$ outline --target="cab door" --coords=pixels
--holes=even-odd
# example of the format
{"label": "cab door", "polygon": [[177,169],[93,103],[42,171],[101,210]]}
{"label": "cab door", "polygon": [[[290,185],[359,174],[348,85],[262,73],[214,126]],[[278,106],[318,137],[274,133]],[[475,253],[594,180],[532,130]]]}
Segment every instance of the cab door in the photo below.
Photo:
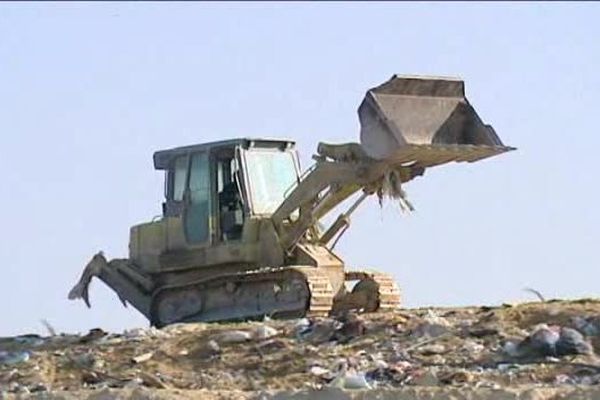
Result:
{"label": "cab door", "polygon": [[210,171],[208,152],[193,153],[191,156],[189,174],[189,181],[185,195],[184,220],[184,231],[187,242],[191,244],[199,244],[208,242],[211,230],[210,221],[211,210]]}

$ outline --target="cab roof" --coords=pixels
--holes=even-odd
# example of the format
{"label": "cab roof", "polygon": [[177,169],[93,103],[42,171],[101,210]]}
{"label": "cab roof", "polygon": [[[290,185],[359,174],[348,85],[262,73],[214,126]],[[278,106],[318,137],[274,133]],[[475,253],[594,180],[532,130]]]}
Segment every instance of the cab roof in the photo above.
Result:
{"label": "cab roof", "polygon": [[169,168],[173,159],[180,156],[197,152],[209,150],[222,147],[231,147],[239,145],[245,148],[257,145],[261,147],[280,147],[287,148],[296,146],[294,141],[288,139],[272,138],[237,138],[198,144],[179,147],[164,150],[156,151],[153,156],[154,167],[158,170],[164,170]]}

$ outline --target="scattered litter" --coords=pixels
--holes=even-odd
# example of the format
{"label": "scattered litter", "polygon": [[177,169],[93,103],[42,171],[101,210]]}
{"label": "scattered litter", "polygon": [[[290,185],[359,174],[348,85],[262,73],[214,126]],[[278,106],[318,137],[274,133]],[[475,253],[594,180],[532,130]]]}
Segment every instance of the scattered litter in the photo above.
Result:
{"label": "scattered litter", "polygon": [[430,369],[425,370],[420,370],[413,374],[409,383],[413,385],[424,386],[435,386],[439,385],[440,381],[435,371]]}
{"label": "scattered litter", "polygon": [[140,341],[149,338],[168,338],[170,335],[166,332],[162,330],[152,327],[148,328],[135,328],[123,331],[123,336],[129,340],[135,340]]}
{"label": "scattered litter", "polygon": [[458,371],[454,371],[444,375],[439,378],[440,383],[447,384],[463,384],[473,382],[475,379],[472,372],[465,370],[460,370]]}
{"label": "scattered litter", "polygon": [[262,324],[256,327],[253,333],[254,338],[259,340],[263,340],[268,339],[279,334],[278,330],[267,325]]}
{"label": "scattered litter", "polygon": [[430,310],[429,311],[426,317],[425,315],[424,321],[415,328],[412,332],[412,336],[419,338],[424,337],[433,338],[444,335],[448,333],[450,324],[445,318],[439,316]]}
{"label": "scattered litter", "polygon": [[366,328],[364,320],[360,319],[354,314],[350,314],[339,321],[343,324],[335,331],[335,338],[342,342],[346,342],[357,337],[364,335],[366,332]]}
{"label": "scattered litter", "polygon": [[549,357],[560,357],[568,355],[589,354],[593,354],[593,348],[578,331],[570,328],[555,326],[549,326],[545,324],[540,324],[534,328],[533,332],[520,342],[508,341],[504,346],[504,352],[513,357],[524,358]]}
{"label": "scattered litter", "polygon": [[257,347],[258,351],[263,352],[271,352],[286,349],[287,345],[284,341],[276,339],[269,339],[258,344]]}
{"label": "scattered litter", "polygon": [[47,392],[51,389],[46,384],[42,383],[36,383],[29,387],[29,389],[31,393],[42,392]]}
{"label": "scattered litter", "polygon": [[466,340],[462,348],[462,350],[469,354],[476,355],[484,351],[485,350],[485,346],[479,343],[475,342],[471,340]]}
{"label": "scattered litter", "polygon": [[124,388],[131,388],[131,389],[140,387],[141,386],[145,383],[144,382],[142,378],[137,377],[132,379],[124,385]]}
{"label": "scattered litter", "polygon": [[320,344],[329,341],[333,339],[336,331],[341,325],[338,321],[331,319],[323,319],[325,320],[318,321],[306,327],[298,332],[298,336],[300,340],[306,341],[315,344]]}
{"label": "scattered litter", "polygon": [[300,318],[302,319],[298,319],[294,324],[294,328],[297,329],[303,329],[311,325],[311,323],[309,319],[307,318]]}
{"label": "scattered litter", "polygon": [[[212,358],[217,355],[221,353],[221,348],[216,340],[210,340],[204,344],[199,350],[196,356],[203,359],[206,358]],[[179,354],[183,356],[189,355],[187,350],[182,350]]]}
{"label": "scattered litter", "polygon": [[508,354],[515,357],[539,357],[552,356],[556,355],[556,344],[560,337],[560,328],[555,326],[551,327],[545,324],[540,324],[534,328],[532,333],[519,343],[505,345],[505,349]]}
{"label": "scattered litter", "polygon": [[576,329],[582,333],[587,336],[600,336],[600,316],[592,316],[584,317],[580,316],[576,316],[572,318],[573,324]]}
{"label": "scattered litter", "polygon": [[331,374],[331,372],[329,369],[323,368],[319,366],[313,366],[309,368],[309,373],[315,376],[319,377],[323,377]]}
{"label": "scattered litter", "polygon": [[251,332],[236,330],[231,330],[233,331],[228,331],[218,334],[215,338],[217,342],[224,343],[239,343],[248,341],[252,340],[253,336]]}
{"label": "scattered litter", "polygon": [[104,361],[95,356],[93,353],[82,353],[80,354],[76,354],[68,357],[73,363],[80,367],[87,368],[102,368],[104,365]]}
{"label": "scattered litter", "polygon": [[27,351],[0,351],[0,365],[14,365],[26,362],[30,359],[30,353]]}
{"label": "scattered litter", "polygon": [[564,374],[560,374],[556,376],[554,380],[554,383],[559,385],[564,384],[573,384],[577,383],[573,378],[568,375]]}
{"label": "scattered litter", "polygon": [[425,345],[416,350],[418,353],[424,355],[429,355],[442,354],[446,352],[446,347],[442,345],[438,344],[428,344],[430,345]]}
{"label": "scattered litter", "polygon": [[20,344],[28,346],[35,347],[45,344],[45,340],[38,335],[34,334],[27,334],[29,335],[24,335],[18,336],[14,338],[14,341]]}
{"label": "scattered litter", "polygon": [[138,364],[145,362],[149,360],[153,357],[154,353],[152,352],[149,352],[133,357],[132,360],[133,363]]}
{"label": "scattered litter", "polygon": [[154,375],[142,371],[141,373],[140,371],[140,378],[141,378],[144,385],[152,388],[163,389],[167,389],[168,387],[160,378]]}
{"label": "scattered litter", "polygon": [[99,383],[103,381],[102,378],[100,378],[96,372],[92,371],[83,370],[81,376],[82,383],[86,386],[90,385],[94,385]]}
{"label": "scattered litter", "polygon": [[351,390],[360,389],[371,389],[371,385],[367,381],[366,377],[364,373],[350,372],[351,371],[342,370],[340,374],[330,383],[330,386],[335,387],[342,389],[347,389]]}
{"label": "scattered litter", "polygon": [[23,394],[28,394],[31,392],[30,391],[27,386],[19,384],[20,383],[15,382],[11,382],[8,388],[8,392],[10,393]]}
{"label": "scattered litter", "polygon": [[481,327],[477,328],[472,328],[468,331],[470,336],[477,338],[481,338],[489,336],[491,336],[499,334],[499,330],[497,328],[489,327]]}
{"label": "scattered litter", "polygon": [[593,348],[591,344],[587,342],[581,333],[574,329],[565,327],[560,328],[560,335],[559,339],[556,343],[556,356],[584,354],[589,355],[593,353]]}
{"label": "scattered litter", "polygon": [[94,328],[89,331],[89,333],[84,336],[80,338],[79,342],[82,343],[88,343],[94,341],[95,341],[106,336],[107,334],[106,332],[99,328]]}
{"label": "scattered litter", "polygon": [[58,334],[53,336],[25,335],[0,340],[0,393],[39,393],[38,397],[55,390],[66,391],[81,389],[98,390],[127,387],[137,391],[149,391],[153,389],[260,390],[308,387],[315,389],[344,390],[392,389],[406,386],[492,388],[544,386],[600,385],[600,368],[591,344],[600,345],[597,317],[600,313],[600,302],[584,304],[553,302],[516,305],[512,308],[497,307],[484,312],[477,308],[458,309],[403,310],[402,314],[390,313],[358,314],[350,313],[332,318],[321,317],[228,324],[177,324],[172,327],[131,329],[119,334],[110,334],[98,328],[81,335]]}

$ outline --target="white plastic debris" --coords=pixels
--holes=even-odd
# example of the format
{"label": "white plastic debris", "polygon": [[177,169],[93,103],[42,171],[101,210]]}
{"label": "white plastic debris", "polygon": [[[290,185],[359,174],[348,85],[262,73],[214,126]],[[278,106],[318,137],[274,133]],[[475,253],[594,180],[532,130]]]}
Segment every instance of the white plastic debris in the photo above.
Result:
{"label": "white plastic debris", "polygon": [[420,324],[413,330],[412,334],[417,337],[434,338],[445,334],[449,331],[450,323],[444,318],[438,315],[434,312],[429,309],[427,315],[423,319],[425,320]]}
{"label": "white plastic debris", "polygon": [[443,317],[439,316],[438,313],[432,310],[427,310],[427,314],[424,318],[425,321],[433,324],[437,324],[442,325],[447,327],[451,325],[449,321]]}
{"label": "white plastic debris", "polygon": [[274,328],[263,324],[256,327],[253,333],[254,338],[259,340],[263,340],[268,339],[275,336],[279,334],[278,330]]}
{"label": "white plastic debris", "polygon": [[295,328],[304,328],[309,326],[310,324],[310,320],[307,318],[301,318],[296,321],[294,325]]}
{"label": "white plastic debris", "polygon": [[364,373],[360,373],[348,371],[342,371],[342,373],[335,378],[331,383],[330,386],[337,387],[337,388],[354,390],[361,389],[371,389],[371,385],[367,381]]}
{"label": "white plastic debris", "polygon": [[239,343],[249,341],[251,340],[253,336],[250,332],[237,330],[233,330],[231,331],[223,332],[215,337],[216,341],[222,343]]}
{"label": "white plastic debris", "polygon": [[318,366],[313,366],[309,369],[309,373],[313,375],[318,377],[322,377],[331,373],[331,371],[325,368]]}
{"label": "white plastic debris", "polygon": [[166,332],[153,327],[148,328],[135,328],[123,331],[123,336],[130,340],[141,340],[147,338],[165,338],[170,335]]}
{"label": "white plastic debris", "polygon": [[296,321],[293,326],[293,333],[296,338],[300,340],[301,339],[303,334],[308,330],[311,324],[309,319],[307,318],[303,318]]}
{"label": "white plastic debris", "polygon": [[136,364],[139,364],[145,362],[149,360],[153,357],[154,353],[152,352],[148,352],[139,355],[132,358],[132,362]]}

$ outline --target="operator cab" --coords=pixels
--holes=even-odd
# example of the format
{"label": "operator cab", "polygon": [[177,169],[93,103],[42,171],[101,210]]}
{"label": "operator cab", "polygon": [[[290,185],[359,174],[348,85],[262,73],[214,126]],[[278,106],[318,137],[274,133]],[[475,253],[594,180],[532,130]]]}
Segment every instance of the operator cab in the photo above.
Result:
{"label": "operator cab", "polygon": [[225,242],[241,240],[245,219],[255,216],[269,216],[277,209],[287,195],[299,181],[299,164],[293,141],[262,139],[238,139],[183,147],[156,152],[154,156],[155,169],[165,170],[165,200],[163,204],[163,217],[172,217],[181,218],[186,239],[189,244],[200,244],[214,242]]}

